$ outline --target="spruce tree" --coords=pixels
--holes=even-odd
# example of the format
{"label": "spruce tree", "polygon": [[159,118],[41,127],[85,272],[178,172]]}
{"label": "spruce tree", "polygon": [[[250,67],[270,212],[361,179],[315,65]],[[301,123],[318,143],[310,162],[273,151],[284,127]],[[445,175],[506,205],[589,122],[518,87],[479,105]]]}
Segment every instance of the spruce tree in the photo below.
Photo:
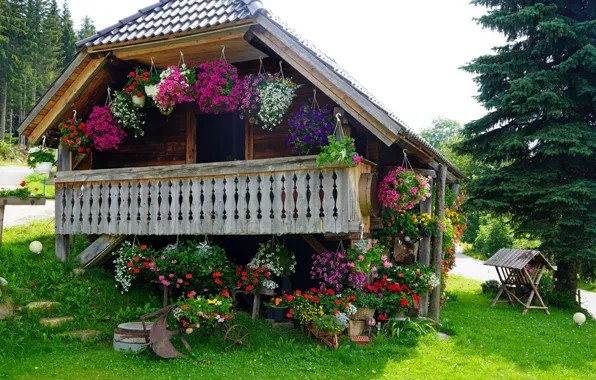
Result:
{"label": "spruce tree", "polygon": [[494,48],[494,54],[476,58],[462,69],[476,75],[475,80],[479,87],[478,100],[489,110],[485,116],[466,125],[464,131],[465,139],[458,149],[491,166],[493,170],[469,184],[473,204],[497,213],[511,215],[517,233],[528,233],[542,241],[540,250],[557,261],[556,288],[563,291],[576,292],[578,267],[596,268],[596,11],[596,0],[472,0],[473,4],[488,7],[488,13],[477,20],[481,26],[503,33],[507,39],[507,44]]}
{"label": "spruce tree", "polygon": [[44,17],[42,23],[41,42],[39,46],[41,56],[37,63],[38,64],[36,70],[40,75],[41,88],[36,92],[42,93],[53,80],[59,72],[59,55],[62,47],[61,42],[62,31],[60,13],[56,0],[52,0],[45,6]]}
{"label": "spruce tree", "polygon": [[76,53],[75,44],[75,35],[73,23],[70,11],[68,5],[67,1],[65,0],[63,4],[62,15],[61,19],[62,25],[62,29],[61,44],[62,46],[60,54],[59,61],[60,68],[65,68],[72,59]]}
{"label": "spruce tree", "polygon": [[94,24],[92,20],[89,16],[85,16],[81,22],[81,26],[77,33],[77,37],[79,41],[96,34],[96,29]]}

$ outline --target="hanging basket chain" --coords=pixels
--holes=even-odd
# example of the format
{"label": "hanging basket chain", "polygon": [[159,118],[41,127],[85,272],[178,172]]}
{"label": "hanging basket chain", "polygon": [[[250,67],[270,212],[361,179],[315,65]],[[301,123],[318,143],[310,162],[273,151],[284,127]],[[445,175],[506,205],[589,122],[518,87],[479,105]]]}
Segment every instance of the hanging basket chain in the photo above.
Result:
{"label": "hanging basket chain", "polygon": [[311,107],[314,111],[315,109],[319,111],[321,110],[316,98],[317,91],[315,87],[313,90],[313,98]]}
{"label": "hanging basket chain", "polygon": [[282,65],[283,61],[279,61],[280,72],[282,76],[282,80],[286,81],[285,80],[285,76],[284,74]]}
{"label": "hanging basket chain", "polygon": [[180,56],[178,64],[179,69],[182,66],[180,65],[185,65],[184,55],[182,51],[180,51]]}
{"label": "hanging basket chain", "polygon": [[156,69],[154,61],[154,57],[152,55],[151,59],[151,63],[150,70],[149,72],[150,76],[155,73],[157,73],[157,69]]}
{"label": "hanging basket chain", "polygon": [[334,134],[336,137],[337,141],[341,141],[344,137],[343,129],[341,121],[341,115],[342,114],[338,113],[336,115],[336,125],[334,130]]}
{"label": "hanging basket chain", "polygon": [[107,96],[105,104],[105,106],[110,106],[112,105],[111,90],[111,89],[108,85],[107,90]]}
{"label": "hanging basket chain", "polygon": [[407,170],[414,171],[412,166],[407,156],[407,149],[403,149],[402,152],[403,152],[403,156],[402,167],[403,167]]}
{"label": "hanging basket chain", "polygon": [[261,55],[259,58],[260,63],[259,70],[259,75],[265,73],[265,67],[264,69],[263,59]]}
{"label": "hanging basket chain", "polygon": [[225,56],[225,45],[222,45],[222,49],[221,53],[220,60],[225,62],[226,64],[227,62],[227,60]]}

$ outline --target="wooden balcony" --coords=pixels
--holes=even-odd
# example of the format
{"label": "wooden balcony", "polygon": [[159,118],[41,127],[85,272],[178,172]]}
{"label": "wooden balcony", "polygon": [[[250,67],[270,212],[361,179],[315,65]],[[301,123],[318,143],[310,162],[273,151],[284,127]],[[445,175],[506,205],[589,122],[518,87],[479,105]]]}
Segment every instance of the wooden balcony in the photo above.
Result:
{"label": "wooden balcony", "polygon": [[359,184],[362,174],[373,172],[374,164],[365,161],[355,167],[331,166],[317,167],[314,156],[307,156],[233,162],[60,172],[53,174],[56,190],[56,234],[166,235],[193,234],[228,235],[259,234],[310,234],[315,233],[344,234],[369,230],[370,216],[361,211],[359,198],[363,201],[362,211],[375,194],[359,194]]}

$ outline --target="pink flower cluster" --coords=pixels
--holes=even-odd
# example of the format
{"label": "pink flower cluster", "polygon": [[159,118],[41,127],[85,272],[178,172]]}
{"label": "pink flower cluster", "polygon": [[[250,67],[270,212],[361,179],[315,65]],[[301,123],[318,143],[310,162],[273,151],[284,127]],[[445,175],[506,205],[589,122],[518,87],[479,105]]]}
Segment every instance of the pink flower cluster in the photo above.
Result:
{"label": "pink flower cluster", "polygon": [[379,201],[383,206],[400,211],[414,208],[418,203],[425,200],[431,196],[430,177],[425,177],[400,166],[388,174],[379,185],[378,197]]}
{"label": "pink flower cluster", "polygon": [[187,102],[191,102],[193,99],[191,90],[192,90],[191,86],[188,84],[187,80],[180,72],[179,68],[175,66],[169,66],[167,70],[171,72],[157,85],[157,93],[155,97],[155,103],[160,110],[165,111],[177,104]]}
{"label": "pink flower cluster", "polygon": [[242,95],[242,85],[238,78],[237,69],[221,59],[217,61],[201,63],[198,67],[199,72],[195,86],[197,100],[199,107],[202,112],[218,114],[220,112],[234,112],[238,107],[239,100]]}
{"label": "pink flower cluster", "polygon": [[255,75],[251,74],[244,77],[240,82],[241,89],[240,90],[240,96],[238,100],[238,110],[242,119],[245,118],[255,117],[256,118],[262,103],[262,99],[260,94],[260,90],[268,81],[276,80],[279,76],[279,74],[260,73]]}
{"label": "pink flower cluster", "polygon": [[91,139],[92,145],[99,151],[110,149],[117,149],[118,147],[126,136],[126,133],[121,128],[112,113],[110,106],[100,107],[95,105],[86,125],[86,136]]}

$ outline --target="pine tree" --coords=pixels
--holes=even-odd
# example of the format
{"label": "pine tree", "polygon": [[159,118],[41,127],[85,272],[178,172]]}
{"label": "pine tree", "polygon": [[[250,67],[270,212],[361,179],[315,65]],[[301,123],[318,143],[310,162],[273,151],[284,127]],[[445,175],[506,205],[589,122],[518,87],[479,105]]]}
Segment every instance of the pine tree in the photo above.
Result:
{"label": "pine tree", "polygon": [[62,33],[60,13],[56,0],[51,0],[46,6],[42,23],[42,28],[41,43],[39,49],[42,53],[39,61],[39,65],[36,70],[40,75],[42,88],[39,89],[39,93],[43,92],[59,72],[59,56],[61,49],[61,37]]}
{"label": "pine tree", "polygon": [[91,36],[95,34],[96,33],[96,29],[94,24],[91,18],[87,16],[85,16],[81,22],[81,26],[77,33],[77,37],[79,41]]}
{"label": "pine tree", "polygon": [[62,29],[61,44],[62,46],[59,59],[59,64],[61,69],[67,66],[70,62],[76,53],[75,44],[75,35],[73,23],[67,1],[65,0],[63,4],[62,15],[61,19],[62,25]]}
{"label": "pine tree", "polygon": [[556,289],[573,292],[577,289],[578,266],[596,268],[596,0],[472,0],[473,4],[488,7],[488,13],[477,20],[481,26],[503,33],[507,38],[507,45],[494,48],[495,54],[477,58],[462,69],[474,74],[479,90],[478,100],[489,110],[487,115],[465,126],[465,141],[459,145],[459,151],[472,154],[474,158],[492,166],[493,170],[472,183],[469,188],[474,204],[501,214],[510,215],[519,233],[528,233],[542,241],[541,250],[557,262]]}

